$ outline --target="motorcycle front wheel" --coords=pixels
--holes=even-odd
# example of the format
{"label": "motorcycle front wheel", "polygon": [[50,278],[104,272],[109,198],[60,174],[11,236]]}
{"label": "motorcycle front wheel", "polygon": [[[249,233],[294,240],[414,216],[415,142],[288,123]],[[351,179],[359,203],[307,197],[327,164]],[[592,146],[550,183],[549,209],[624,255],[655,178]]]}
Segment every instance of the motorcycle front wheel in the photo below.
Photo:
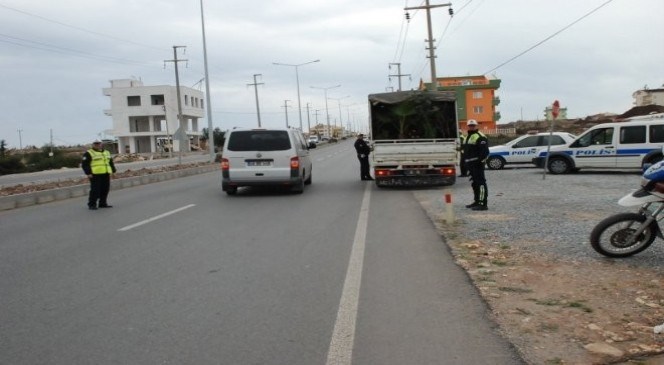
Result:
{"label": "motorcycle front wheel", "polygon": [[618,258],[627,257],[638,253],[644,250],[652,244],[656,238],[658,229],[655,221],[647,227],[646,227],[638,237],[633,237],[634,233],[641,225],[646,220],[646,216],[635,213],[620,213],[602,220],[592,231],[590,237],[590,243],[594,250],[603,255],[614,258]]}

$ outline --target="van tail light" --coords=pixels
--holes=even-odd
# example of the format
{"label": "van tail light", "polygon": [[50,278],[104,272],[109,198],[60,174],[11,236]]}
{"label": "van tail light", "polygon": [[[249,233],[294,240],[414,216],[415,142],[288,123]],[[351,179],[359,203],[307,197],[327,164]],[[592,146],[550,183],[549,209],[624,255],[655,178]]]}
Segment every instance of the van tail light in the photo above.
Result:
{"label": "van tail light", "polygon": [[221,167],[222,171],[228,171],[230,166],[229,160],[226,158],[222,158],[221,161]]}
{"label": "van tail light", "polygon": [[299,157],[295,156],[297,157],[292,157],[290,160],[290,165],[291,169],[299,169],[300,165],[300,162]]}

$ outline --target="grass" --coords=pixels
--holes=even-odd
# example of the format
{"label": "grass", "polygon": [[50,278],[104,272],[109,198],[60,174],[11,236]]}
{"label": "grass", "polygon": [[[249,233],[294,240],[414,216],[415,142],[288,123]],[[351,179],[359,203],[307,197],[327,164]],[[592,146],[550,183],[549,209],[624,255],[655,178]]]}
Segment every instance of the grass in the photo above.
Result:
{"label": "grass", "polygon": [[529,298],[528,300],[534,301],[537,305],[552,306],[561,306],[567,308],[576,308],[581,310],[587,313],[592,313],[593,309],[589,307],[585,304],[583,300],[579,301],[574,301],[567,303],[559,299],[550,298],[544,299],[539,299]]}
{"label": "grass", "polygon": [[499,287],[498,289],[501,291],[505,292],[520,293],[532,293],[532,290],[527,288],[507,287]]}

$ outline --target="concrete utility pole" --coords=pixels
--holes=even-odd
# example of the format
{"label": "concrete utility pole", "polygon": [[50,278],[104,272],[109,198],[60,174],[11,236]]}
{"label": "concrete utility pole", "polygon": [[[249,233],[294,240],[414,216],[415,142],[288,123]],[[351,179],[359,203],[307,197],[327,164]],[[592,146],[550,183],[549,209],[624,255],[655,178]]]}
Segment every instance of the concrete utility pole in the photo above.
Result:
{"label": "concrete utility pole", "polygon": [[284,100],[285,119],[286,121],[286,128],[289,128],[288,113],[287,108],[288,110],[288,102],[291,100]]}
{"label": "concrete utility pole", "polygon": [[17,130],[19,137],[19,148],[22,152],[22,131],[24,130],[20,129],[17,129]]}
{"label": "concrete utility pole", "polygon": [[307,117],[308,133],[311,134],[310,119],[310,114],[309,103],[306,104],[307,113]]}
{"label": "concrete utility pole", "polygon": [[398,90],[396,91],[400,91],[402,90],[401,77],[406,76],[410,76],[410,74],[401,74],[401,70],[400,67],[401,63],[389,63],[389,68],[391,71],[391,66],[394,65],[398,66],[397,67],[397,74],[391,74],[387,76],[392,77],[398,77]]}
{"label": "concrete utility pole", "polygon": [[258,123],[258,128],[261,128],[261,119],[260,115],[259,102],[257,90],[257,86],[259,85],[263,85],[265,83],[258,83],[256,79],[257,76],[262,76],[262,74],[255,74],[253,75],[254,83],[252,84],[246,84],[249,86],[254,86],[255,92],[256,107]]}
{"label": "concrete utility pole", "polygon": [[444,7],[450,7],[449,11],[451,16],[453,13],[451,7],[451,3],[436,5],[430,5],[429,0],[425,0],[425,6],[410,7],[404,8],[404,10],[425,9],[427,15],[428,37],[427,41],[429,45],[428,50],[429,50],[429,54],[431,73],[431,81],[430,90],[436,90],[436,75],[435,58],[434,47],[433,43],[434,41],[432,33],[432,26],[430,10],[431,8]]}
{"label": "concrete utility pole", "polygon": [[204,61],[204,65],[205,79],[207,111],[208,127],[208,141],[210,157],[210,163],[214,162],[215,158],[215,152],[214,139],[212,118],[211,107],[211,100],[209,83],[208,66],[206,43],[205,30],[204,17],[203,0],[200,0],[201,14],[202,36],[203,43]]}
{"label": "concrete utility pole", "polygon": [[179,145],[178,164],[182,164],[182,151],[184,142],[187,138],[186,131],[182,122],[182,111],[180,89],[179,83],[178,62],[185,62],[189,60],[184,59],[178,61],[177,54],[177,48],[186,48],[186,46],[173,46],[174,56],[174,60],[166,60],[163,62],[173,62],[175,66],[176,89],[178,112],[177,118],[178,122],[178,128],[176,132],[176,136],[179,140]]}

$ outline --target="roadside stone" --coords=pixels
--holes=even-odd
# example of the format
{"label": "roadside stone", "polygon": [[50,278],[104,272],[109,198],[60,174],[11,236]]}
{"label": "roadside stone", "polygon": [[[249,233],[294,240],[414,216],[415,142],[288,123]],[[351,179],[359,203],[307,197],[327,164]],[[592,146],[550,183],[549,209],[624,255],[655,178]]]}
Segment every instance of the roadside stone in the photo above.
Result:
{"label": "roadside stone", "polygon": [[585,349],[593,353],[602,354],[611,356],[616,357],[620,357],[624,356],[624,352],[617,348],[605,343],[592,343],[584,346]]}

